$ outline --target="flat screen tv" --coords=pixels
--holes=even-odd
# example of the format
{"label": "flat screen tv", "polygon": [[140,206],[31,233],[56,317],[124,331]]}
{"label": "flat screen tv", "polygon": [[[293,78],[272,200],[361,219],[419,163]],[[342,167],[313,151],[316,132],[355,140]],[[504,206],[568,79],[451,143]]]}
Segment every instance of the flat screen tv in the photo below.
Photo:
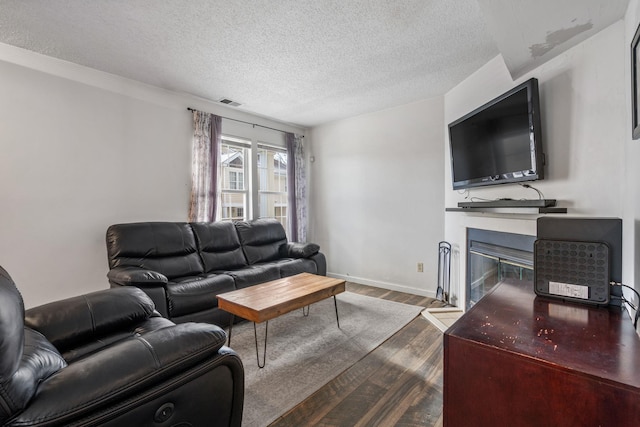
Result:
{"label": "flat screen tv", "polygon": [[450,151],[453,189],[464,189],[474,187],[539,180],[544,178],[544,155],[542,149],[540,111],[537,79],[532,78],[455,121],[449,124]]}

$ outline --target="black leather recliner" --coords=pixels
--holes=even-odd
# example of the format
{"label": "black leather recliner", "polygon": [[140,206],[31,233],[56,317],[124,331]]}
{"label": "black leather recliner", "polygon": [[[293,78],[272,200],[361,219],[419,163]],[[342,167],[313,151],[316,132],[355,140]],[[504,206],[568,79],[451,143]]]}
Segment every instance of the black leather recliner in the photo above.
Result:
{"label": "black leather recliner", "polygon": [[244,373],[242,363],[236,353],[224,345],[227,334],[215,325],[200,323],[186,323],[178,325],[160,316],[145,293],[134,287],[108,289],[43,305],[25,311],[22,297],[8,273],[0,267],[0,426],[240,426],[244,396]]}

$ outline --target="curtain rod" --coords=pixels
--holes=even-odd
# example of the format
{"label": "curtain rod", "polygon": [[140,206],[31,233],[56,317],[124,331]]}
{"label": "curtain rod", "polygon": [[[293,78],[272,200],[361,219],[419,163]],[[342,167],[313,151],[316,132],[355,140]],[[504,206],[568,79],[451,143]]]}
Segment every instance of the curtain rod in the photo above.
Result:
{"label": "curtain rod", "polygon": [[[283,131],[283,130],[270,127],[257,124],[237,119],[221,116],[219,116],[225,119],[251,125],[254,127],[256,126],[276,131],[283,133],[293,133],[291,132]],[[196,109],[188,107],[187,110],[190,111],[197,111]],[[303,138],[304,138],[304,135],[299,135]]]}

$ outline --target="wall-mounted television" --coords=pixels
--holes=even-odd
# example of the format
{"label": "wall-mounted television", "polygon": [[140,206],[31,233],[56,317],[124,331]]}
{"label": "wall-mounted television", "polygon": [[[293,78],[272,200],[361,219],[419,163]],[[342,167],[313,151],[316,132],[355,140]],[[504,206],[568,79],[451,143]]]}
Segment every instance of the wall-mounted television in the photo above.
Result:
{"label": "wall-mounted television", "polygon": [[449,124],[450,150],[453,190],[482,186],[539,180],[544,178],[544,156],[542,148],[540,110],[537,78],[532,78],[453,122]]}

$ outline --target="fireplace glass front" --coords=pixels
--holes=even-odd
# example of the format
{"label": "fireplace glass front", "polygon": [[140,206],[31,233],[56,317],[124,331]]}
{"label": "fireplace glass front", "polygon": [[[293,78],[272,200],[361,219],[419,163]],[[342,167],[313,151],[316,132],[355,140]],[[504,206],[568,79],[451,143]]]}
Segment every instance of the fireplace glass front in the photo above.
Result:
{"label": "fireplace glass front", "polygon": [[477,302],[499,282],[506,279],[522,280],[533,283],[533,244],[536,237],[509,233],[498,232],[485,230],[469,229],[468,238],[467,277],[467,298],[466,309],[470,308]]}

